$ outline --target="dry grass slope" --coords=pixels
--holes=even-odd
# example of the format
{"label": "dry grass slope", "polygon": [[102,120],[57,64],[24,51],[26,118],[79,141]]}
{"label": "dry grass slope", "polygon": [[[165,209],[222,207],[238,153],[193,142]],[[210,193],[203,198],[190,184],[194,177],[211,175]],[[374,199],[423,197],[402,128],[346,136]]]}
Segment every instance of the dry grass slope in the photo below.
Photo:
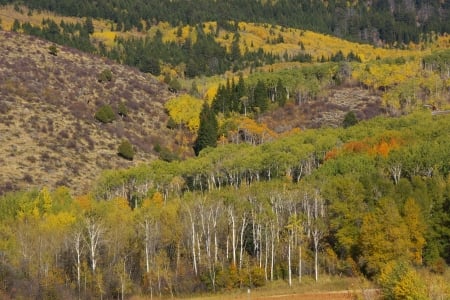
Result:
{"label": "dry grass slope", "polygon": [[[167,116],[164,111],[164,104],[171,96],[166,87],[152,77],[144,75],[136,70],[92,55],[88,55],[72,49],[58,46],[57,56],[51,55],[48,50],[52,43],[24,35],[0,31],[0,154],[1,171],[0,176],[0,194],[6,191],[21,188],[66,185],[77,193],[84,192],[103,169],[125,167],[142,162],[146,162],[156,157],[152,147],[157,143],[170,148],[174,147],[173,134],[166,127]],[[95,120],[94,115],[98,108],[105,104],[110,104],[116,111],[120,102],[125,103],[129,114],[123,119],[119,115],[113,123],[103,124]],[[124,138],[131,141],[137,151],[134,161],[127,161],[117,156],[117,147]],[[99,82],[98,77],[101,72],[109,69],[112,73],[112,81]]]}

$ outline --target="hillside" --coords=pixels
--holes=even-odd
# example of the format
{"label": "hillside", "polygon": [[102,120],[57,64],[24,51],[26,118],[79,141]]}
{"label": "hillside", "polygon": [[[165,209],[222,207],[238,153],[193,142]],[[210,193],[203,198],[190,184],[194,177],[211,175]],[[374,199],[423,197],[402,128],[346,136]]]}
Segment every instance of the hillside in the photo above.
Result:
{"label": "hillside", "polygon": [[[412,1],[407,0],[395,1],[378,0],[366,1],[353,1],[349,2],[336,0],[320,1],[302,1],[294,0],[272,1],[221,0],[213,1],[208,0],[188,1],[176,0],[170,1],[142,0],[122,1],[99,0],[94,2],[66,0],[61,4],[51,0],[28,0],[26,4],[34,10],[50,10],[63,15],[78,16],[108,19],[115,21],[114,27],[119,31],[123,30],[128,31],[133,28],[143,31],[160,22],[168,22],[174,26],[181,24],[193,25],[214,20],[219,22],[224,26],[229,26],[228,21],[241,21],[283,25],[289,27],[303,28],[354,40],[377,43],[398,44],[407,44],[411,41],[416,43],[425,38],[430,32],[440,33],[449,32],[449,25],[448,21],[449,8],[448,1],[432,0],[426,1],[422,0]],[[22,4],[23,2],[15,0],[1,0],[0,4]]]}
{"label": "hillside", "polygon": [[[388,299],[447,299],[450,294],[450,51],[450,37],[438,17],[447,15],[448,5],[437,0],[427,2],[443,9],[436,13],[422,1],[371,1],[370,13],[381,12],[367,21],[383,20],[382,24],[357,25],[368,13],[362,1],[304,1],[303,13],[311,12],[302,29],[285,26],[304,17],[288,5],[302,6],[302,1],[185,1],[99,0],[94,2],[29,0],[32,9],[16,5],[0,7],[1,27],[12,32],[0,31],[0,259],[0,299],[148,299],[181,298],[213,292],[217,299],[235,298],[300,297],[310,298],[363,297],[373,299],[368,290]],[[345,41],[333,36],[316,33],[321,30],[351,37],[364,32],[383,47]],[[212,9],[245,4],[249,5],[211,22],[199,23]],[[134,158],[130,161],[118,155],[125,139],[134,146]],[[158,15],[149,20],[141,19],[156,2],[158,8],[180,6],[173,10],[153,9]],[[420,10],[419,25],[388,27],[408,22]],[[328,29],[330,12],[338,22]],[[399,14],[402,4],[409,4],[408,12]],[[391,41],[376,35],[382,31]],[[406,43],[420,37],[421,43]],[[438,26],[437,34],[426,34]],[[182,9],[192,3],[188,14]],[[76,16],[67,18],[53,13]]]}
{"label": "hillside", "polygon": [[[126,167],[150,160],[158,156],[153,149],[155,145],[172,147],[174,142],[173,134],[166,127],[167,117],[162,106],[171,95],[166,86],[150,76],[145,75],[136,70],[92,55],[88,55],[72,49],[58,46],[56,56],[49,54],[51,43],[24,35],[8,32],[0,32],[0,99],[1,103],[0,128],[0,144],[2,171],[0,175],[0,193],[10,190],[46,185],[50,186],[65,185],[77,192],[84,191],[103,169]],[[96,112],[103,104],[109,104],[117,111],[118,103],[124,103],[128,113],[126,117],[116,116],[116,120],[105,125],[94,118]],[[135,146],[136,154],[133,161],[127,161],[117,155],[117,149],[122,139],[127,139]],[[112,74],[112,81],[98,82],[101,71],[110,70]]]}

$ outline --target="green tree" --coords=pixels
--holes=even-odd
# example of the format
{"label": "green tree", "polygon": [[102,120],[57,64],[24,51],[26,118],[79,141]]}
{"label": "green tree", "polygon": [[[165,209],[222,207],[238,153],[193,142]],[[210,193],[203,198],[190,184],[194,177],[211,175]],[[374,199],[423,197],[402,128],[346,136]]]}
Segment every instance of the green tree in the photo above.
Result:
{"label": "green tree", "polygon": [[49,53],[54,56],[57,56],[58,51],[58,47],[57,49],[56,45],[52,45],[50,46],[49,47]]}
{"label": "green tree", "polygon": [[129,160],[133,160],[134,156],[134,150],[132,144],[127,140],[123,140],[119,146],[118,149],[118,155],[124,158]]}
{"label": "green tree", "polygon": [[279,79],[277,83],[276,90],[276,100],[281,108],[282,107],[285,105],[285,104],[287,100],[287,91],[285,87],[283,85],[281,79]]}
{"label": "green tree", "polygon": [[115,114],[111,106],[107,104],[105,105],[104,105],[96,112],[95,117],[97,120],[103,123],[109,123],[115,120]]}
{"label": "green tree", "polygon": [[18,32],[20,30],[21,26],[20,22],[16,19],[15,19],[11,28],[11,31]]}
{"label": "green tree", "polygon": [[329,201],[330,225],[330,229],[335,237],[336,241],[335,251],[343,258],[351,257],[356,260],[359,253],[360,228],[362,224],[364,214],[367,212],[367,206],[364,202],[364,196],[365,192],[362,184],[353,176],[347,175],[345,176],[336,176],[331,178],[329,182],[324,185],[323,193],[325,198]]}
{"label": "green tree", "polygon": [[347,128],[354,125],[358,123],[358,121],[356,115],[353,111],[351,111],[347,113],[344,118],[343,123],[342,123],[344,128]]}
{"label": "green tree", "polygon": [[197,138],[194,145],[194,151],[197,156],[203,148],[210,147],[214,147],[217,145],[218,123],[215,114],[206,101],[203,106],[202,110],[200,114],[200,124]]}
{"label": "green tree", "polygon": [[86,30],[88,33],[89,34],[93,34],[94,32],[94,28],[93,21],[91,17],[87,17],[84,25]]}
{"label": "green tree", "polygon": [[268,106],[268,102],[269,100],[267,95],[267,91],[265,83],[261,80],[258,80],[258,81],[254,89],[253,102],[252,108],[256,110],[256,106],[257,107],[259,108],[259,112],[264,112],[267,110]]}

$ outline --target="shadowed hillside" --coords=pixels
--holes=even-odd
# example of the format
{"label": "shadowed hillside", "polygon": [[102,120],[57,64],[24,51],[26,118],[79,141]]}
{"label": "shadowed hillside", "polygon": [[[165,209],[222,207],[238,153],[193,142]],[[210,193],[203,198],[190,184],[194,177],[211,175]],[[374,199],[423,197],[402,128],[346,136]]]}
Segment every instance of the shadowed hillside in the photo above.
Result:
{"label": "shadowed hillside", "polygon": [[[24,187],[65,185],[77,192],[84,191],[91,181],[104,169],[126,167],[153,159],[158,155],[153,150],[156,145],[171,148],[175,145],[172,134],[166,127],[167,116],[164,112],[163,105],[171,95],[165,86],[152,77],[143,74],[132,68],[116,64],[107,60],[58,45],[51,55],[51,43],[31,37],[8,32],[0,32],[0,138],[1,156],[0,193],[10,190]],[[132,162],[117,156],[118,146],[123,139],[128,139],[133,145],[136,153]],[[109,123],[102,123],[94,117],[99,108],[107,104],[113,109],[115,120]]]}

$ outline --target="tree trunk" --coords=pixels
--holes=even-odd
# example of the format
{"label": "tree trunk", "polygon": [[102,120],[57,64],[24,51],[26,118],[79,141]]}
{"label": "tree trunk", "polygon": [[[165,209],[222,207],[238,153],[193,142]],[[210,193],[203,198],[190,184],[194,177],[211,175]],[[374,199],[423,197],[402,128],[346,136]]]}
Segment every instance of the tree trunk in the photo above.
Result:
{"label": "tree trunk", "polygon": [[292,285],[292,279],[291,262],[291,236],[289,236],[288,241],[288,281],[290,288]]}

